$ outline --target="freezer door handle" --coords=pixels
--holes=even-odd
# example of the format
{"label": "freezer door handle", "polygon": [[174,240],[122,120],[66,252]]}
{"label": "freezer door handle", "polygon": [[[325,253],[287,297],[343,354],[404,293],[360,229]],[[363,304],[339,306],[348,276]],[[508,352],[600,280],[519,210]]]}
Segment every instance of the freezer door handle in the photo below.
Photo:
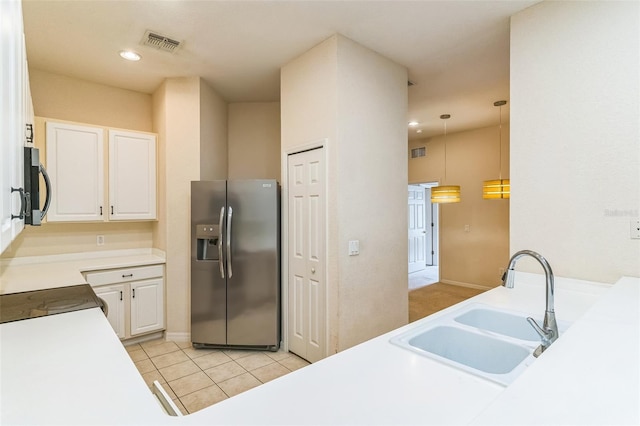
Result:
{"label": "freezer door handle", "polygon": [[221,277],[221,278],[225,278],[224,267],[224,262],[222,250],[222,230],[225,210],[225,206],[221,207],[219,222],[219,229],[220,235],[218,243],[218,250],[219,258],[218,256],[219,262],[218,260]]}
{"label": "freezer door handle", "polygon": [[228,207],[227,230],[226,246],[227,252],[228,278],[231,278],[233,274],[232,268],[231,247],[231,238],[232,220],[233,212],[232,207]]}

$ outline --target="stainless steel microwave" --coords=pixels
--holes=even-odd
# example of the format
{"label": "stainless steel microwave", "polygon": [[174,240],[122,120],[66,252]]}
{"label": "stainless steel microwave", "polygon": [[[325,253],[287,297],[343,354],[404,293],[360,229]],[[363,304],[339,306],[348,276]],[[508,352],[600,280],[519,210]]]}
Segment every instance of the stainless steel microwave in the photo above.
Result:
{"label": "stainless steel microwave", "polygon": [[[12,192],[19,192],[21,203],[20,214],[11,218],[24,219],[26,225],[39,226],[49,207],[51,199],[51,187],[50,180],[45,169],[39,160],[39,150],[36,148],[24,147],[24,188],[12,188]],[[40,210],[40,174],[42,174],[45,185],[46,195],[44,205]]]}

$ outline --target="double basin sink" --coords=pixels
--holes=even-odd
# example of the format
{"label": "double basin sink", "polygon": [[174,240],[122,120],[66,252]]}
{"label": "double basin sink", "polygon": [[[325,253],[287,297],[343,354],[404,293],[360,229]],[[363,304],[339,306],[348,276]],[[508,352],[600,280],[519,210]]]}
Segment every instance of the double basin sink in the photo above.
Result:
{"label": "double basin sink", "polygon": [[[528,314],[501,309],[477,303],[471,303],[457,310],[421,325],[415,327],[390,339],[391,343],[413,352],[506,386],[510,384],[521,372],[535,360],[533,352],[540,343],[540,337],[527,320]],[[569,323],[558,321],[560,336],[568,327]],[[540,318],[534,318],[541,324]]]}

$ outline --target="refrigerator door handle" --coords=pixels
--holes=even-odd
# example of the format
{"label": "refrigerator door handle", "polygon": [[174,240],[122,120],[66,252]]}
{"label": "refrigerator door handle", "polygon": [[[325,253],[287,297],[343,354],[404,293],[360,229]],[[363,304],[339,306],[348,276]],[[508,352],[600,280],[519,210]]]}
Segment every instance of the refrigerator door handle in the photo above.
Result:
{"label": "refrigerator door handle", "polygon": [[224,267],[223,251],[222,246],[222,235],[223,223],[225,211],[225,206],[221,207],[219,222],[219,230],[220,234],[218,243],[219,265],[220,272],[221,278],[225,278]]}
{"label": "refrigerator door handle", "polygon": [[228,278],[231,278],[233,274],[232,266],[231,249],[231,238],[232,218],[233,212],[232,207],[228,206],[227,230],[226,246],[227,252]]}

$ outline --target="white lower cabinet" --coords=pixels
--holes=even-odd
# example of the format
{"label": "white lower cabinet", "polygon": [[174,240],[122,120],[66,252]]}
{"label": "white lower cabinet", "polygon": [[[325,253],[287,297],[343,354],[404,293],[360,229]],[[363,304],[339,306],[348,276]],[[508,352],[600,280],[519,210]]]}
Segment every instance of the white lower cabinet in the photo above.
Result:
{"label": "white lower cabinet", "polygon": [[137,282],[130,283],[132,293],[131,304],[131,318],[130,331],[132,336],[158,330],[164,328],[163,289],[163,280],[160,278]]}
{"label": "white lower cabinet", "polygon": [[125,310],[124,295],[126,291],[124,283],[119,285],[107,286],[103,286],[94,288],[96,295],[101,298],[106,305],[108,310],[106,313],[108,320],[119,338],[123,339],[126,337],[125,328]]}
{"label": "white lower cabinet", "polygon": [[97,296],[103,300],[107,306],[107,318],[120,339],[126,339],[153,332],[164,330],[164,288],[163,265],[153,265],[151,266],[124,268],[90,272],[85,273],[85,277],[88,283],[91,284]]}

